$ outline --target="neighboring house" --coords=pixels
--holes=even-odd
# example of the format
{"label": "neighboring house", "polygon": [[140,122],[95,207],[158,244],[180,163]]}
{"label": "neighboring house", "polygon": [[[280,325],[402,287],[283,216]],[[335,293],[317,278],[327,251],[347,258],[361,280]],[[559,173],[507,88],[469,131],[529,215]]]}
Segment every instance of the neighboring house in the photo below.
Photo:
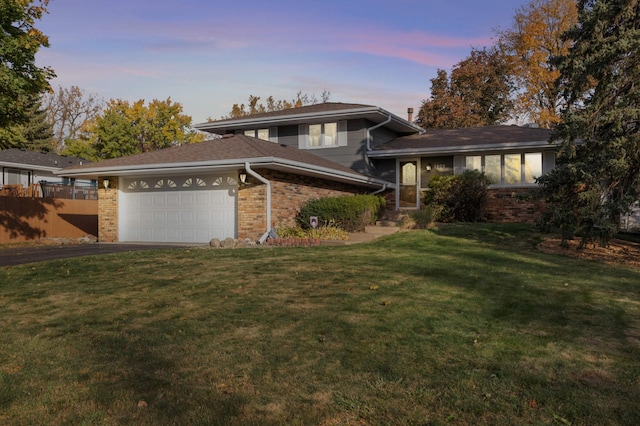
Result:
{"label": "neighboring house", "polygon": [[206,142],[68,168],[58,173],[67,177],[100,179],[99,240],[110,241],[206,242],[213,238],[246,238],[263,240],[271,228],[280,225],[292,226],[299,208],[307,201],[318,197],[364,193],[380,193],[387,198],[389,209],[419,209],[421,201],[420,195],[433,175],[459,173],[466,168],[481,169],[494,181],[491,220],[531,220],[538,210],[536,204],[516,202],[516,194],[534,185],[534,178],[554,167],[554,146],[548,143],[549,130],[512,126],[425,131],[411,122],[378,107],[358,104],[325,103],[310,106],[200,124],[195,128],[224,137]]}
{"label": "neighboring house", "polygon": [[21,185],[24,187],[44,181],[63,184],[69,183],[68,179],[55,175],[54,172],[61,170],[66,167],[82,164],[88,162],[79,158],[71,157],[67,157],[50,153],[42,153],[11,148],[11,149],[0,150],[0,166],[2,173],[0,180],[0,185]]}

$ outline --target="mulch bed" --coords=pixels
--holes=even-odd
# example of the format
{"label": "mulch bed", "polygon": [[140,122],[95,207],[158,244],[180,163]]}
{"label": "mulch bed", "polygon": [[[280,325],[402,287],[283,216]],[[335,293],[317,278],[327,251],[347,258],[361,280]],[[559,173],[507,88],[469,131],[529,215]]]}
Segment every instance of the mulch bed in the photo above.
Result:
{"label": "mulch bed", "polygon": [[599,261],[613,265],[622,265],[640,268],[640,243],[638,243],[616,239],[611,240],[608,245],[604,247],[597,244],[590,244],[583,248],[579,248],[580,239],[568,240],[569,248],[564,248],[560,246],[560,238],[547,238],[537,246],[541,252],[564,255],[576,258]]}

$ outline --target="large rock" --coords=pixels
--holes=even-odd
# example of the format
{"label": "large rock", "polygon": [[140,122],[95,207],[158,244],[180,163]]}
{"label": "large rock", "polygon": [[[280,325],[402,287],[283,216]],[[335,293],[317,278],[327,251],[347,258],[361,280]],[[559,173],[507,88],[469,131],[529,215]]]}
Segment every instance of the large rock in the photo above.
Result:
{"label": "large rock", "polygon": [[225,238],[221,243],[221,247],[224,248],[231,248],[235,247],[235,240],[232,238]]}

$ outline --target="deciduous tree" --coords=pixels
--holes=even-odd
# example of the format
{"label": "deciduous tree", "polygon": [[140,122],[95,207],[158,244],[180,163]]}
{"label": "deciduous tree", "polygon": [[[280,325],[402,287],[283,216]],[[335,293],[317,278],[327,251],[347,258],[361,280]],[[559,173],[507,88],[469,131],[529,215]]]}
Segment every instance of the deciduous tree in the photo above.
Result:
{"label": "deciduous tree", "polygon": [[[290,101],[286,100],[277,100],[272,96],[267,97],[265,104],[259,103],[262,97],[250,95],[247,104],[234,104],[231,110],[227,116],[221,117],[224,119],[236,118],[258,114],[267,112],[278,111],[310,105],[328,102],[331,94],[327,91],[323,91],[319,101],[315,94],[310,95],[299,91],[294,99]],[[209,118],[208,121],[215,121]]]}
{"label": "deciduous tree", "polygon": [[562,34],[574,26],[577,21],[576,0],[531,0],[528,4],[518,9],[514,17],[514,22],[511,28],[498,32],[498,45],[507,59],[518,89],[516,98],[518,115],[545,128],[550,128],[560,120],[559,113],[563,103],[563,97],[556,83],[559,73],[555,65],[550,62],[551,58],[566,54],[572,41],[562,38]]}
{"label": "deciduous tree", "polygon": [[66,141],[77,139],[83,126],[98,116],[104,108],[104,101],[95,94],[88,93],[76,86],[72,86],[68,88],[60,86],[54,92],[46,93],[43,97],[43,105],[47,113],[47,118],[52,125],[54,130],[54,147],[57,152],[63,149]]}
{"label": "deciduous tree", "polygon": [[497,49],[473,49],[469,57],[454,66],[450,79],[445,70],[438,70],[437,77],[431,80],[431,98],[424,101],[417,117],[416,123],[425,128],[449,128],[494,125],[508,120],[512,111],[513,105],[511,98],[511,93],[513,85],[509,75],[509,70],[504,58]]}
{"label": "deciduous tree", "polygon": [[109,101],[102,115],[98,116],[87,128],[87,137],[89,146],[82,142],[72,142],[70,148],[67,152],[77,154],[81,152],[95,157],[89,159],[98,160],[119,157],[166,148],[171,146],[204,141],[204,136],[190,129],[191,117],[183,114],[182,104],[172,102],[170,98],[164,101],[154,100],[146,106],[144,100],[139,100],[131,104],[127,101],[118,99]]}
{"label": "deciduous tree", "polygon": [[35,63],[35,56],[41,47],[49,47],[48,37],[35,27],[35,22],[40,19],[47,11],[48,0],[0,0],[0,129],[27,121],[27,111],[33,98],[46,90],[49,86],[48,81],[55,75],[49,67],[38,67]]}
{"label": "deciduous tree", "polygon": [[596,240],[606,241],[618,229],[620,218],[640,196],[640,83],[640,5],[638,0],[581,0],[578,5],[578,25],[566,33],[566,41],[572,45],[567,55],[561,56],[558,61],[560,73],[560,87],[567,104],[562,113],[562,120],[553,137],[563,142],[558,167],[540,179],[542,190],[550,206],[546,219],[546,225],[557,225],[566,230],[565,236],[574,231],[580,234],[584,243]]}

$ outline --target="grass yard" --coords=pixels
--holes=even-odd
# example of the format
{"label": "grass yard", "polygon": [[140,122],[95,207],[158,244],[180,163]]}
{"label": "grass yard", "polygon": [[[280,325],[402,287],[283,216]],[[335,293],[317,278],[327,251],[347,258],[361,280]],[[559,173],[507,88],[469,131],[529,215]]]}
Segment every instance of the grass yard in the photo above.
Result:
{"label": "grass yard", "polygon": [[437,425],[517,424],[640,425],[640,269],[545,254],[534,249],[539,236],[524,225],[450,225],[437,230],[404,232],[367,244],[333,247],[216,250],[180,249],[98,256],[0,269],[0,424],[24,425],[43,424],[139,424],[379,425],[396,424]]}

